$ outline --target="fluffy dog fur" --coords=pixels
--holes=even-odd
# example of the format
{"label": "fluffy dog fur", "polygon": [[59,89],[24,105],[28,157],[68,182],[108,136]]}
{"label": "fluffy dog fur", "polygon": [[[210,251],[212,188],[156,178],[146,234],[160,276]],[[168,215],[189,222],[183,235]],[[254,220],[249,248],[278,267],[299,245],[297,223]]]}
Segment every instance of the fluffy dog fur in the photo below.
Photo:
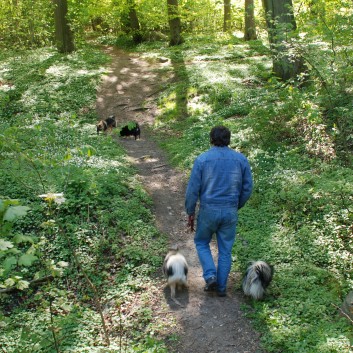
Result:
{"label": "fluffy dog fur", "polygon": [[269,265],[264,261],[253,261],[248,267],[245,275],[243,279],[242,286],[245,295],[249,296],[256,300],[260,300],[263,298],[266,289],[272,280],[274,270],[273,266]]}
{"label": "fluffy dog fur", "polygon": [[182,306],[179,301],[175,297],[175,293],[178,286],[182,287],[183,286],[187,287],[187,283],[188,265],[186,260],[184,256],[180,253],[178,248],[174,249],[171,249],[166,256],[164,260],[163,268],[163,272],[167,279],[167,281],[171,291],[171,298],[174,302],[180,306]]}
{"label": "fluffy dog fur", "polygon": [[97,128],[97,133],[98,135],[100,131],[106,132],[107,130],[111,131],[114,127],[117,127],[117,125],[114,114],[112,115],[107,118],[98,122],[96,126]]}
{"label": "fluffy dog fur", "polygon": [[140,137],[141,132],[140,127],[138,123],[133,123],[136,125],[132,126],[128,125],[122,127],[120,131],[120,135],[121,137],[125,137],[134,136],[135,138],[135,140]]}

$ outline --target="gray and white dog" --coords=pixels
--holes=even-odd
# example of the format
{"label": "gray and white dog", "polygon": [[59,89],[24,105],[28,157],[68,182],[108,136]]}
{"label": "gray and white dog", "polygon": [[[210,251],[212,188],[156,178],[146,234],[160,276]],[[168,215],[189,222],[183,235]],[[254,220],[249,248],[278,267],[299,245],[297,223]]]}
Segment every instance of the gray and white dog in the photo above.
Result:
{"label": "gray and white dog", "polygon": [[271,282],[273,276],[274,270],[273,266],[270,265],[264,261],[258,260],[260,261],[253,261],[248,267],[242,283],[242,287],[245,295],[249,296],[256,300],[260,300],[263,298],[266,289]]}
{"label": "gray and white dog", "polygon": [[179,287],[183,287],[183,286],[187,287],[187,282],[188,266],[187,262],[185,258],[179,251],[178,247],[170,250],[166,256],[164,260],[163,268],[163,272],[167,279],[167,281],[171,291],[171,298],[177,305],[182,306],[180,302],[175,298],[176,288]]}

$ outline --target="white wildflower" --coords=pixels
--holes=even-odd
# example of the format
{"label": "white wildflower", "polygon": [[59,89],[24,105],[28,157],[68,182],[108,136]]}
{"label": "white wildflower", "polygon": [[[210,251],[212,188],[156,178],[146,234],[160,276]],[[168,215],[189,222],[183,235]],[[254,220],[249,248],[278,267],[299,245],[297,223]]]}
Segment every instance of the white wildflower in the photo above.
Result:
{"label": "white wildflower", "polygon": [[63,194],[64,193],[46,193],[48,194],[43,194],[39,195],[37,195],[45,200],[45,201],[50,202],[54,202],[59,205],[65,202],[66,200]]}

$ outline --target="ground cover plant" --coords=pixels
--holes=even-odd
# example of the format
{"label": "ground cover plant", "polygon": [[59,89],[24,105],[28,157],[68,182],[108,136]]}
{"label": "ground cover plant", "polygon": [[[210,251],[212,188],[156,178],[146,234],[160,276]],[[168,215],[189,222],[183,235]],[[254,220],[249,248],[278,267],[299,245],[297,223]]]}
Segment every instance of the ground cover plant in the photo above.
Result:
{"label": "ground cover plant", "polygon": [[[263,259],[275,265],[275,277],[264,302],[250,302],[243,308],[254,321],[257,329],[261,331],[263,347],[269,352],[352,352],[352,322],[340,314],[340,305],[353,285],[352,200],[353,181],[350,155],[351,149],[343,142],[337,125],[330,123],[341,115],[338,111],[348,109],[344,101],[350,97],[349,92],[341,93],[341,106],[337,100],[334,109],[329,107],[331,98],[338,94],[339,87],[333,85],[330,92],[320,87],[313,72],[309,73],[312,82],[303,86],[298,82],[281,83],[271,76],[271,65],[266,48],[258,41],[246,43],[235,38],[207,38],[201,37],[188,40],[176,49],[163,46],[141,45],[139,50],[147,57],[169,57],[172,64],[168,69],[176,78],[161,95],[159,101],[160,113],[156,122],[156,133],[162,131],[159,141],[169,154],[172,164],[189,171],[195,157],[210,146],[208,136],[211,127],[220,123],[228,126],[232,132],[231,146],[248,156],[254,175],[255,188],[249,203],[240,213],[233,271],[243,272],[250,260]],[[345,138],[352,133],[350,119],[342,120]],[[315,57],[320,57],[320,49],[316,50]],[[334,115],[326,116],[329,109]],[[234,290],[240,290],[240,284]]]}
{"label": "ground cover plant", "polygon": [[156,287],[149,284],[160,265],[166,242],[165,237],[156,230],[150,209],[151,201],[135,177],[135,171],[125,157],[125,153],[110,136],[97,135],[95,124],[97,120],[95,110],[96,88],[108,59],[97,49],[85,47],[70,55],[61,55],[49,47],[30,51],[2,52],[0,59],[0,123],[1,127],[0,142],[1,156],[0,171],[0,254],[1,352],[91,352],[126,351],[127,347],[136,352],[148,351],[163,352],[166,348],[153,337],[154,322],[150,307],[154,300]]}
{"label": "ground cover plant", "polygon": [[[65,56],[47,48],[30,51],[1,53],[0,85],[1,145],[0,225],[3,236],[0,243],[1,273],[1,340],[6,352],[50,352],[65,351],[88,352],[116,351],[165,352],[164,343],[154,338],[154,316],[149,304],[154,300],[153,272],[159,267],[166,240],[155,228],[149,200],[120,148],[109,138],[96,136],[94,105],[96,85],[107,59],[97,51],[87,48]],[[196,155],[208,148],[209,129],[216,124],[226,124],[232,131],[232,147],[248,155],[254,173],[255,189],[249,204],[241,211],[233,270],[243,272],[249,260],[261,258],[275,265],[275,276],[264,302],[248,302],[244,309],[262,334],[263,348],[270,352],[352,352],[351,322],[340,314],[339,306],[352,285],[352,201],[351,136],[350,75],[338,51],[328,50],[326,45],[311,48],[307,61],[312,63],[309,79],[284,83],[272,77],[268,48],[259,41],[245,43],[232,35],[186,37],[183,45],[171,49],[166,42],[144,44],[131,48],[152,61],[166,56],[172,64],[163,70],[176,78],[158,96],[159,112],[154,128],[162,147],[167,150],[174,165],[189,171]],[[320,59],[324,56],[334,61],[329,70]]]}

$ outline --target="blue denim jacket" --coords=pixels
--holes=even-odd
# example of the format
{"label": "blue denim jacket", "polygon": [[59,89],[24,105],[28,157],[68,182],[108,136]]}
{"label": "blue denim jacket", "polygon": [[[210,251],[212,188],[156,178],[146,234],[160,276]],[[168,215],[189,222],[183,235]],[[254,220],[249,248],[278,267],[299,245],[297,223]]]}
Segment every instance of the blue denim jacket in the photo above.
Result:
{"label": "blue denim jacket", "polygon": [[213,146],[207,151],[198,156],[194,163],[186,192],[185,205],[186,211],[188,215],[194,215],[198,198],[200,201],[200,207],[231,208],[239,209],[244,206],[251,194],[253,185],[251,169],[247,159],[243,154],[235,151],[228,147],[219,147]]}

